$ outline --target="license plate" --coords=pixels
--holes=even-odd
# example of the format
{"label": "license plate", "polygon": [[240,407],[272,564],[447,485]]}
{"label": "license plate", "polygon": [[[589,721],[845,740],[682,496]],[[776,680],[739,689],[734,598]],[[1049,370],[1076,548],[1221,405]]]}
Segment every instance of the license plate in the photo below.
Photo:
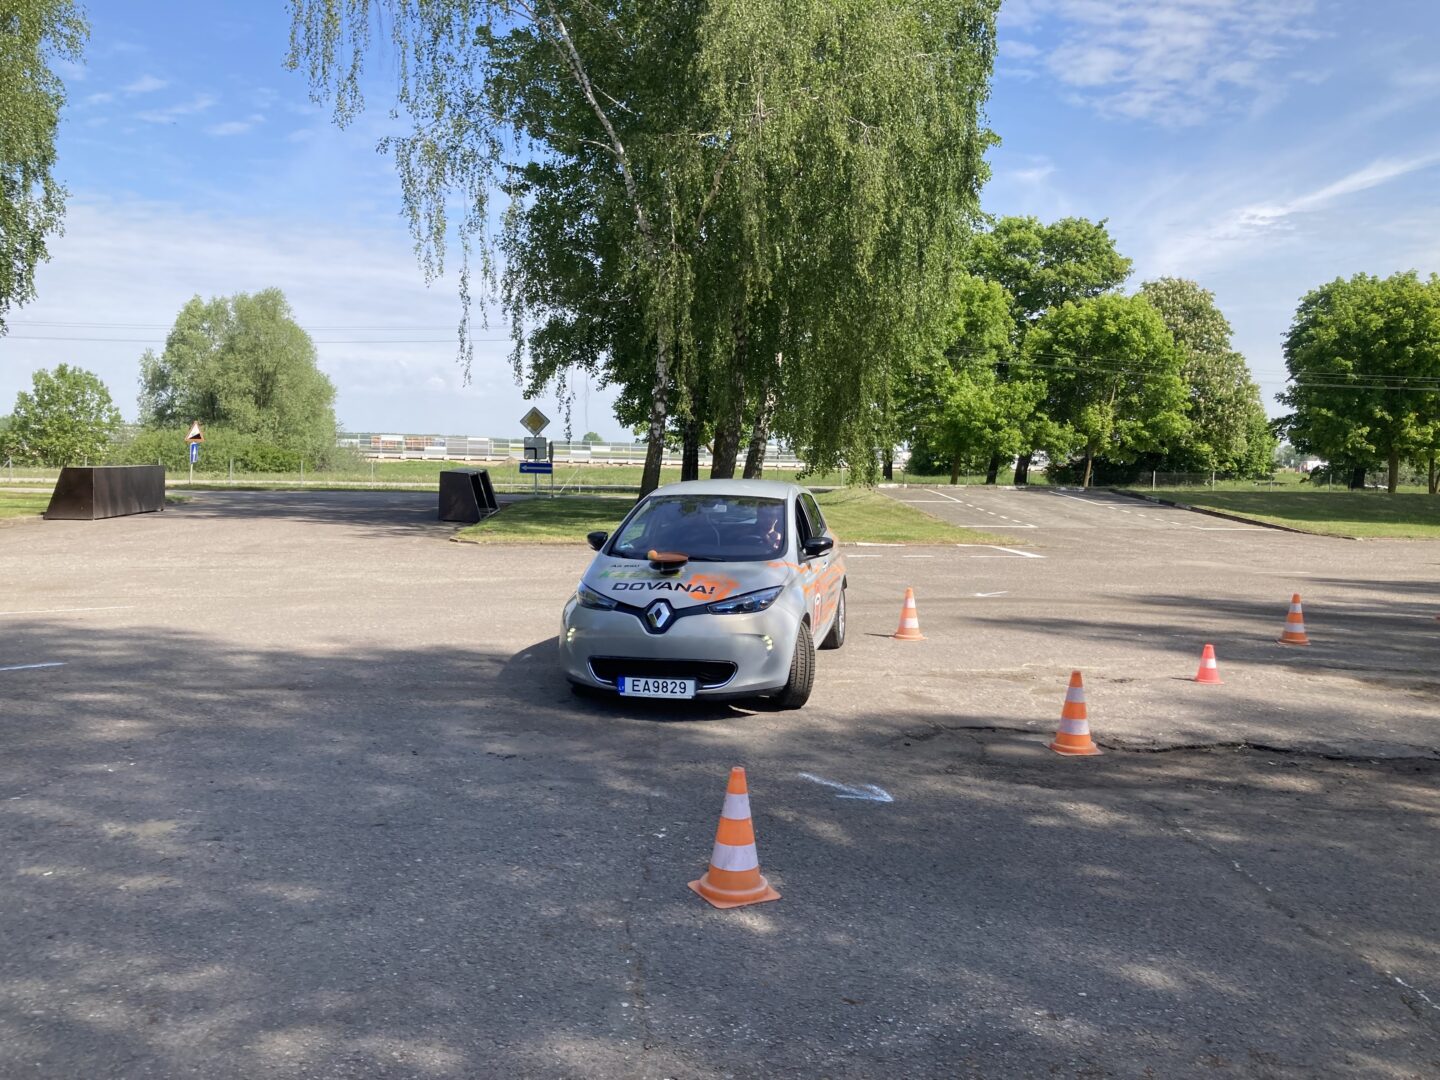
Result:
{"label": "license plate", "polygon": [[696,684],[694,679],[674,679],[647,677],[620,677],[618,681],[618,690],[621,695],[654,698],[681,698],[686,699],[695,697]]}

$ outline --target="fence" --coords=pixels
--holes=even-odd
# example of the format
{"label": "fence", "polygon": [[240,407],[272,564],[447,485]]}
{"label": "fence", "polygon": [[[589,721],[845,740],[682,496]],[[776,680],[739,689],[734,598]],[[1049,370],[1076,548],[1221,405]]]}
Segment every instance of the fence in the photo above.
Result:
{"label": "fence", "polygon": [[[473,461],[524,460],[524,438],[371,433],[345,433],[339,439],[339,446],[352,448],[364,456],[379,459]],[[619,465],[643,464],[647,451],[646,443],[591,443],[556,441],[552,443],[553,460],[560,463]],[[766,469],[798,470],[804,465],[791,450],[770,444],[765,461]],[[662,461],[666,466],[678,466],[681,462],[681,449],[667,447]],[[700,467],[708,468],[711,461],[710,451],[702,446],[700,450]]]}

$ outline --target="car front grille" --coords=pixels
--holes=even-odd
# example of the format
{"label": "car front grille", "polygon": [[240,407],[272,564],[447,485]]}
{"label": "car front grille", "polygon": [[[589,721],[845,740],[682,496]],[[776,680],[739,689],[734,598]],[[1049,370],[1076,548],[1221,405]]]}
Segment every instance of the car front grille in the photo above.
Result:
{"label": "car front grille", "polygon": [[649,659],[614,657],[593,657],[589,662],[591,671],[599,681],[615,686],[620,676],[671,678],[676,679],[694,679],[699,689],[712,689],[720,687],[732,680],[738,667],[732,662],[693,660]]}

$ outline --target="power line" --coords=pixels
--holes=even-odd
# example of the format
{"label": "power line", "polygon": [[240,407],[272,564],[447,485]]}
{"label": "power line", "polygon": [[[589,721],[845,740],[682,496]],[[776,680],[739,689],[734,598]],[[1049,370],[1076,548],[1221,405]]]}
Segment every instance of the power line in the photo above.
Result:
{"label": "power line", "polygon": [[[118,322],[57,321],[31,320],[13,320],[10,325],[26,327],[42,327],[108,329],[171,330],[174,324],[153,324]],[[364,325],[341,324],[301,326],[308,331],[391,331],[397,332],[436,331],[454,331],[456,326],[451,324]]]}
{"label": "power line", "polygon": [[[155,344],[163,340],[159,338],[129,338],[86,336],[10,334],[0,337],[0,341],[9,340],[70,342],[101,342],[131,344]],[[442,344],[457,345],[459,341],[458,335],[445,338],[419,338],[411,339],[389,338],[368,338],[315,340],[314,345],[365,344]],[[481,338],[469,337],[466,341],[478,343],[488,342],[492,343],[509,342],[510,338]]]}

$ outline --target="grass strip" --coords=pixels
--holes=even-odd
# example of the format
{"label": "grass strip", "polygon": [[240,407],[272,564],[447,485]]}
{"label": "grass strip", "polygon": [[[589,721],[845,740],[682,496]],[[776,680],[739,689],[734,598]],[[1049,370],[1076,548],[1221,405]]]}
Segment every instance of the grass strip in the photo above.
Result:
{"label": "grass strip", "polygon": [[[613,531],[635,500],[625,497],[568,496],[525,500],[508,504],[484,521],[461,530],[455,539],[478,543],[583,543],[586,532],[597,530]],[[965,543],[1006,543],[1010,542],[952,525],[872,491],[852,488],[821,493],[816,497],[833,531],[846,543],[946,544]]]}
{"label": "grass strip", "polygon": [[34,517],[43,513],[48,506],[51,493],[45,492],[6,491],[0,489],[0,519],[23,518]]}
{"label": "grass strip", "polygon": [[1395,493],[1348,491],[1202,492],[1191,489],[1172,489],[1144,493],[1197,508],[1215,510],[1260,522],[1280,525],[1318,535],[1371,538],[1440,539],[1440,497],[1421,493]]}

